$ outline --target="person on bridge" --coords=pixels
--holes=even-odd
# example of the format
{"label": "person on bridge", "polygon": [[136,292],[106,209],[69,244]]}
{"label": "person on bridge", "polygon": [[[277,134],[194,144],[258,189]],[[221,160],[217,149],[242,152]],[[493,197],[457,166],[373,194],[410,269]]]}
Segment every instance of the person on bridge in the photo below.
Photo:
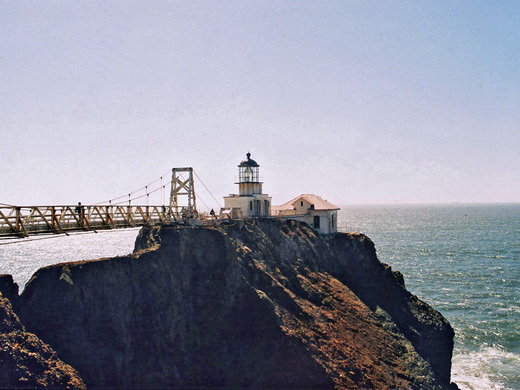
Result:
{"label": "person on bridge", "polygon": [[84,223],[84,208],[81,203],[82,202],[78,202],[78,206],[76,206],[75,211],[78,214],[79,218],[79,223],[82,227]]}

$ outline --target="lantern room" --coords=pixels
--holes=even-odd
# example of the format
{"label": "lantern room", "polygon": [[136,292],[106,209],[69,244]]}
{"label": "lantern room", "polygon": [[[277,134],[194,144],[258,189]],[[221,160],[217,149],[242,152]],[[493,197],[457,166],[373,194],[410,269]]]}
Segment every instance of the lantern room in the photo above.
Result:
{"label": "lantern room", "polygon": [[246,155],[246,160],[244,160],[238,165],[239,171],[239,180],[237,184],[239,185],[239,195],[244,196],[249,196],[262,193],[262,184],[259,180],[259,164],[255,160],[251,159],[251,154],[248,152]]}
{"label": "lantern room", "polygon": [[248,152],[246,155],[247,159],[242,161],[238,166],[239,168],[239,183],[250,182],[259,182],[259,166],[255,161],[250,158],[251,154]]}

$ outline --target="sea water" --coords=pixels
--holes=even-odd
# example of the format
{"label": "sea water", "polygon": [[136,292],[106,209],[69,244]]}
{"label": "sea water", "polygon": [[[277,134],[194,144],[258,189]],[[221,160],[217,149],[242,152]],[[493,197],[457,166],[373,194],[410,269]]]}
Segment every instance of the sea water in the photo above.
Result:
{"label": "sea water", "polygon": [[452,379],[462,389],[520,389],[520,205],[392,206],[374,206],[344,207],[340,212],[339,223],[342,228],[365,233],[374,241],[379,258],[404,274],[407,289],[438,310],[449,320],[455,331],[455,342],[452,371]]}
{"label": "sea water", "polygon": [[[520,251],[520,205],[445,205],[437,206],[344,206],[339,213],[338,224],[341,230],[362,232],[368,235],[375,243],[379,259],[404,273],[407,289],[441,312],[451,323],[456,333],[452,377],[462,390],[507,389],[520,390]],[[0,273],[11,273],[21,289],[39,267],[62,262],[125,255],[132,251],[138,229],[122,230],[64,236],[50,236],[0,242]]]}

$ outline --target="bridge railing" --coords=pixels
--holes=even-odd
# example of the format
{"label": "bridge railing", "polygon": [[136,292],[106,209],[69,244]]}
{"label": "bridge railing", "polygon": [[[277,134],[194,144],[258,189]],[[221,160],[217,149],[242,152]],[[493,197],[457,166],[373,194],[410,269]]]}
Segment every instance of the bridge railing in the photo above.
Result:
{"label": "bridge railing", "polygon": [[173,220],[177,220],[180,216],[170,206],[156,205],[64,205],[60,206],[0,206],[0,236],[16,236],[25,237],[31,234],[48,233],[60,233],[69,231],[109,229],[158,224]]}

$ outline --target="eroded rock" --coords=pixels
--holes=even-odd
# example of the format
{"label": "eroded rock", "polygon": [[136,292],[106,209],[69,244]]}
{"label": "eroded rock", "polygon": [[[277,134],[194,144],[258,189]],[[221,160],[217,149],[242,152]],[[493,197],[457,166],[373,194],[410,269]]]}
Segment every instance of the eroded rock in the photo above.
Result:
{"label": "eroded rock", "polygon": [[373,244],[366,236],[353,234],[318,235],[306,225],[289,221],[253,220],[239,226],[201,227],[166,226],[141,230],[133,256],[62,264],[40,269],[31,279],[21,297],[21,315],[28,328],[48,341],[66,361],[76,367],[89,387],[152,388],[190,387],[221,388],[415,388],[432,389],[449,387],[453,332],[447,321],[437,312],[405,290],[403,280],[377,259]]}
{"label": "eroded rock", "polygon": [[14,388],[21,389],[47,388],[58,389],[86,389],[82,380],[73,368],[61,361],[54,350],[35,335],[26,331],[15,313],[9,300],[0,293],[0,389],[10,389]]}

